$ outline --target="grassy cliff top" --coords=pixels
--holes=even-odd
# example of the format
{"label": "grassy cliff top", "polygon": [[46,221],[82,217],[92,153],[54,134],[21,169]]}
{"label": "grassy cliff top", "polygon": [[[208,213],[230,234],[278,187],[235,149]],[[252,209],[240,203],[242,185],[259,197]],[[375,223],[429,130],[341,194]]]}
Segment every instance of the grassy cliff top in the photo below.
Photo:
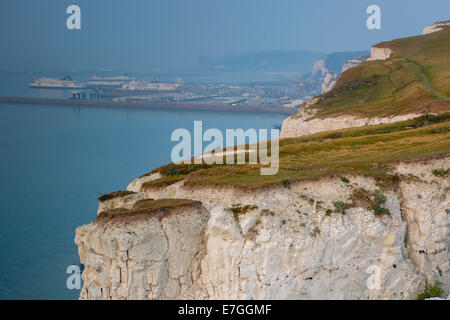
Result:
{"label": "grassy cliff top", "polygon": [[[240,187],[253,189],[278,184],[286,186],[295,181],[308,180],[353,173],[371,176],[382,181],[388,181],[392,178],[389,172],[393,163],[400,161],[413,161],[450,156],[450,112],[438,115],[426,115],[407,121],[390,124],[354,128],[322,133],[297,138],[281,139],[280,144],[280,167],[278,173],[272,176],[260,176],[260,165],[179,165],[169,164],[154,170],[150,173],[160,172],[164,177],[151,183],[153,187],[163,187],[183,180],[185,185],[195,186],[200,185],[232,185]],[[147,190],[149,186],[143,186],[142,190]]]}
{"label": "grassy cliff top", "polygon": [[168,214],[177,208],[196,207],[200,207],[201,203],[200,202],[187,199],[160,199],[156,200],[150,199],[145,199],[143,200],[137,201],[131,209],[121,208],[113,209],[99,213],[95,220],[96,223],[104,223],[110,221],[116,221],[121,222],[134,221],[129,219],[151,215],[156,216],[162,216]]}
{"label": "grassy cliff top", "polygon": [[450,111],[450,27],[446,27],[444,30],[426,35],[404,38],[378,44],[374,47],[390,48],[393,52],[390,58],[384,61],[366,61],[342,74],[333,90],[320,96],[320,101],[310,107],[318,110],[317,117],[321,118],[342,115],[351,115],[368,117],[391,116],[402,114]]}

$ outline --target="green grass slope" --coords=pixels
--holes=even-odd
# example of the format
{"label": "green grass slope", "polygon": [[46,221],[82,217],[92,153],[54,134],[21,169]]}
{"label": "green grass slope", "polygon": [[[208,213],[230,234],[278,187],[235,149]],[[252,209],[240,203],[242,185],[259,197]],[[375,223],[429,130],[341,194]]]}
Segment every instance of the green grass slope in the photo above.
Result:
{"label": "green grass slope", "polygon": [[170,164],[153,170],[150,174],[158,172],[162,174],[163,178],[144,184],[141,190],[147,190],[153,188],[158,189],[180,181],[189,186],[208,185],[233,185],[241,188],[255,189],[276,184],[289,186],[291,182],[337,176],[350,173],[360,174],[373,177],[381,182],[388,182],[392,180],[390,169],[393,163],[400,161],[416,161],[450,156],[450,113],[445,113],[438,115],[426,115],[407,121],[373,126],[361,127],[321,133],[305,137],[282,139],[280,143],[280,167],[278,173],[272,176],[260,176],[260,165],[178,165]]}
{"label": "green grass slope", "polygon": [[393,52],[389,59],[384,61],[367,61],[343,73],[332,91],[320,96],[320,101],[310,107],[318,109],[317,117],[331,117],[344,114],[368,117],[385,116],[392,116],[402,114],[450,111],[450,28],[448,27],[441,31],[431,34],[394,40],[377,44],[376,47],[390,48]]}

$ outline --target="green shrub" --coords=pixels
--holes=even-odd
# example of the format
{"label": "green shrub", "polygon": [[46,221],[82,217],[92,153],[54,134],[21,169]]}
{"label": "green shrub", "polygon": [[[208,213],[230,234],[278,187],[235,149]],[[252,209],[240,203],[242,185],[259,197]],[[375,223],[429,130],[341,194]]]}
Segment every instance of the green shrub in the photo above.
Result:
{"label": "green shrub", "polygon": [[345,214],[345,211],[347,206],[344,202],[340,201],[335,201],[337,202],[333,202],[333,204],[335,208],[334,212],[337,213]]}
{"label": "green shrub", "polygon": [[187,173],[191,173],[191,172],[195,171],[195,167],[193,166],[188,166],[187,171],[186,169]]}
{"label": "green shrub", "polygon": [[286,188],[290,188],[291,184],[292,184],[292,180],[289,178],[282,180],[282,185]]}
{"label": "green shrub", "polygon": [[428,284],[426,286],[424,292],[420,293],[418,296],[418,300],[424,300],[433,297],[440,297],[442,296],[444,292],[442,288],[442,283],[441,283],[437,281],[434,285]]}
{"label": "green shrub", "polygon": [[437,169],[432,171],[432,173],[436,176],[440,177],[444,177],[444,178],[448,176],[449,174],[450,176],[450,167],[449,169],[445,169],[441,168],[442,169]]}
{"label": "green shrub", "polygon": [[275,213],[274,212],[267,209],[265,209],[261,210],[262,215],[263,214],[266,214],[271,216],[275,216]]}
{"label": "green shrub", "polygon": [[450,214],[450,209],[446,209],[446,213],[449,214]]}
{"label": "green shrub", "polygon": [[226,209],[227,211],[232,212],[236,220],[238,220],[238,216],[241,215],[245,214],[250,211],[256,210],[259,207],[255,205],[248,205],[242,206],[238,204],[236,204],[231,207]]}
{"label": "green shrub", "polygon": [[181,174],[180,173],[180,171],[175,167],[170,167],[168,170],[168,175],[172,176],[177,175]]}
{"label": "green shrub", "polygon": [[374,204],[373,208],[375,215],[381,215],[383,214],[391,216],[389,215],[391,215],[390,211],[386,208],[384,206],[387,200],[380,190],[375,190],[374,195]]}
{"label": "green shrub", "polygon": [[349,183],[351,182],[346,178],[344,177],[340,177],[341,181],[348,184]]}

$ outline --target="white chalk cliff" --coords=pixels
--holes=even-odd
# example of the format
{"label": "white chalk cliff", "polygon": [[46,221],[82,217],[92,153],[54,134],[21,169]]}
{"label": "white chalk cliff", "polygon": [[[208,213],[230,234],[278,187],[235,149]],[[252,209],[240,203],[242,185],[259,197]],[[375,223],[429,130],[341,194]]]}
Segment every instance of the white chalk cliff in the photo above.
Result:
{"label": "white chalk cliff", "polygon": [[438,22],[424,28],[423,32],[422,33],[423,35],[432,33],[440,31],[444,29],[444,27],[449,26],[450,26],[450,20],[448,21],[442,22]]}
{"label": "white chalk cliff", "polygon": [[[450,206],[450,179],[433,176],[432,170],[450,166],[450,158],[422,162],[397,164],[392,170],[401,177],[397,187],[385,192],[387,200],[385,206],[392,216],[376,216],[372,209],[354,197],[355,191],[364,190],[369,193],[378,188],[373,179],[355,175],[347,175],[348,183],[336,178],[327,178],[317,181],[295,183],[289,188],[280,186],[267,189],[246,192],[230,187],[187,188],[180,182],[158,190],[137,192],[133,198],[127,195],[126,204],[144,198],[185,198],[202,201],[194,204],[137,217],[100,220],[78,228],[75,240],[78,246],[81,260],[85,265],[80,299],[415,299],[427,281],[440,281],[448,294],[450,281],[449,244],[449,228],[450,216],[446,211]],[[354,202],[345,214],[328,212],[335,201]],[[247,213],[233,214],[228,208],[237,203],[251,206]],[[129,189],[135,189],[146,177],[132,181]],[[116,200],[118,206],[124,205]]]}
{"label": "white chalk cliff", "polygon": [[420,116],[420,114],[413,113],[388,117],[376,117],[370,118],[347,115],[335,116],[337,117],[319,118],[315,117],[317,110],[311,107],[320,100],[318,98],[314,98],[306,103],[305,105],[294,114],[283,121],[281,131],[280,138],[286,138],[303,136],[326,131],[337,130],[347,128],[390,123],[408,120]]}
{"label": "white chalk cliff", "polygon": [[325,93],[331,91],[334,87],[338,78],[339,78],[339,74],[337,73],[327,73],[322,84],[321,90],[322,88],[322,93]]}

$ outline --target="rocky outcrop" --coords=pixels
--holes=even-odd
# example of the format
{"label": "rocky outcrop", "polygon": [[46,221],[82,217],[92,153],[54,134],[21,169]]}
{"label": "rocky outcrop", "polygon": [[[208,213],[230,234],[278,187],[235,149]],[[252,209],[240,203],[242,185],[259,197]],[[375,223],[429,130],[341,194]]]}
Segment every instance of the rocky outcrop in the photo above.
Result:
{"label": "rocky outcrop", "polygon": [[385,60],[389,59],[392,53],[392,51],[390,48],[386,48],[373,46],[371,48],[371,53],[370,57],[367,61]]}
{"label": "rocky outcrop", "polygon": [[321,89],[322,89],[322,93],[326,93],[332,90],[334,87],[338,78],[339,78],[339,74],[335,73],[328,73],[325,77],[324,81],[323,81]]}
{"label": "rocky outcrop", "polygon": [[[364,194],[371,195],[380,187],[374,179],[357,175],[346,175],[344,179],[330,177],[319,180],[293,183],[289,188],[280,186],[243,192],[233,187],[188,187],[179,182],[157,190],[138,191],[145,198],[158,199],[169,198],[197,200],[201,203],[130,217],[125,214],[115,219],[108,219],[101,214],[93,223],[78,228],[75,240],[79,248],[81,261],[86,267],[82,275],[84,283],[80,298],[85,299],[346,299],[414,299],[427,282],[440,281],[448,295],[450,282],[449,247],[449,234],[450,179],[432,174],[432,170],[450,167],[450,158],[421,162],[397,164],[391,171],[399,177],[398,184],[391,186],[381,186],[386,200],[383,206],[389,210],[389,214],[376,215]],[[344,212],[336,211],[334,204],[339,201],[347,204]],[[142,177],[132,182],[130,189],[141,183]]]}
{"label": "rocky outcrop", "polygon": [[450,20],[448,21],[442,22],[438,22],[424,28],[423,32],[421,33],[424,35],[440,31],[444,29],[445,28],[450,26]]}
{"label": "rocky outcrop", "polygon": [[342,73],[348,70],[349,69],[354,67],[367,60],[371,56],[367,55],[365,55],[363,56],[350,59],[344,64],[342,69],[341,72]]}
{"label": "rocky outcrop", "polygon": [[146,175],[145,176],[138,178],[134,179],[129,185],[127,189],[128,190],[133,192],[137,192],[140,190],[143,183],[153,181],[158,179],[162,177],[160,173],[156,173],[152,174]]}
{"label": "rocky outcrop", "polygon": [[80,299],[171,299],[179,297],[194,298],[200,273],[200,262],[205,252],[205,232],[208,215],[207,211],[200,205],[172,209],[131,218],[122,217],[115,219],[98,219],[89,225],[83,226],[77,229],[75,241],[79,249],[80,260],[86,265],[83,274],[84,285],[80,294]]}
{"label": "rocky outcrop", "polygon": [[324,58],[317,60],[313,66],[313,68],[311,76],[314,77],[321,76],[325,76],[329,71],[326,67],[325,62],[325,58]]}

